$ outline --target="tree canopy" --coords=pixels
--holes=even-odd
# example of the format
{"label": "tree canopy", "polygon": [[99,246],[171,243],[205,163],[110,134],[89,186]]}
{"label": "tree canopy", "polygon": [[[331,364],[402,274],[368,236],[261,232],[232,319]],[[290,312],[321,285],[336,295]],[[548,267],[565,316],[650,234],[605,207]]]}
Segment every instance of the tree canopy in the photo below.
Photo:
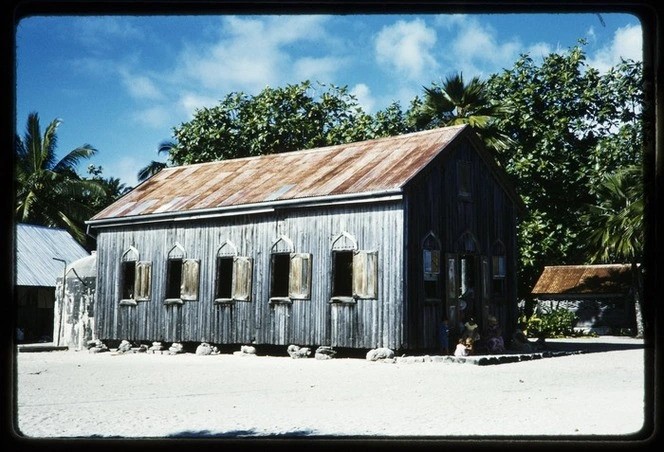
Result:
{"label": "tree canopy", "polygon": [[478,77],[474,77],[466,84],[461,73],[448,76],[442,84],[433,83],[431,87],[424,87],[425,94],[423,103],[418,97],[412,101],[410,115],[414,124],[417,129],[426,129],[437,127],[466,124],[473,128],[488,148],[495,150],[506,150],[513,144],[509,136],[501,132],[497,126],[499,119],[511,112],[509,105],[490,99],[486,83]]}
{"label": "tree canopy", "polygon": [[49,123],[42,136],[38,113],[32,113],[28,117],[24,137],[16,136],[15,163],[15,221],[65,229],[80,243],[85,244],[84,222],[95,213],[94,207],[88,202],[91,197],[107,195],[99,181],[80,178],[76,171],[77,167],[80,162],[93,156],[97,151],[88,143],[68,152],[59,160],[56,153],[57,145],[57,129],[61,121],[56,119]]}
{"label": "tree canopy", "polygon": [[305,82],[280,88],[266,88],[257,95],[253,96],[240,92],[229,93],[217,106],[197,110],[192,120],[173,129],[175,141],[169,151],[169,160],[178,165],[291,151],[363,140],[401,133],[405,131],[403,114],[398,104],[393,104],[373,117],[362,110],[354,96],[344,87]]}
{"label": "tree canopy", "polygon": [[589,263],[596,250],[588,235],[587,221],[584,216],[589,206],[599,203],[602,194],[594,189],[606,174],[627,166],[641,164],[643,141],[641,116],[643,97],[641,82],[642,66],[639,62],[623,61],[603,75],[587,64],[585,53],[581,44],[565,53],[551,53],[538,66],[528,55],[523,55],[513,67],[491,77],[488,84],[492,98],[499,99],[513,112],[501,118],[498,127],[513,140],[514,146],[499,152],[496,156],[513,180],[527,207],[527,216],[521,220],[519,227],[520,259],[520,294],[527,295],[544,265]]}

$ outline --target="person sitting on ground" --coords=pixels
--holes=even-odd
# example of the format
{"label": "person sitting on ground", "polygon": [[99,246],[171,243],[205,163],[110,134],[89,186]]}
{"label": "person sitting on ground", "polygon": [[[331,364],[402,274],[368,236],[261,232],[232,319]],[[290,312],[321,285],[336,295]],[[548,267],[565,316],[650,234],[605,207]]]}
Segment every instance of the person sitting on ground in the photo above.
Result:
{"label": "person sitting on ground", "polygon": [[525,324],[520,324],[518,328],[515,331],[512,337],[512,348],[519,352],[530,353],[536,351],[535,344],[531,343],[524,332],[525,328]]}
{"label": "person sitting on ground", "polygon": [[467,340],[463,338],[460,338],[457,344],[454,352],[454,356],[467,356],[471,353],[467,344]]}
{"label": "person sitting on ground", "polygon": [[505,351],[504,341],[502,337],[502,332],[497,320],[495,316],[490,315],[487,319],[486,340],[486,346],[488,353],[495,354],[504,353]]}

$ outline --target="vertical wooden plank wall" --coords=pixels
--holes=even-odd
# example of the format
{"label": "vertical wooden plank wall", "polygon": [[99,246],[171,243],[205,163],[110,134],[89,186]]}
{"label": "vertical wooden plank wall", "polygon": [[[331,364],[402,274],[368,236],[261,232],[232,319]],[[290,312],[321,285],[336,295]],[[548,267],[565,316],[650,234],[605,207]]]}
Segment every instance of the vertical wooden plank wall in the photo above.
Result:
{"label": "vertical wooden plank wall", "polygon": [[[405,314],[407,318],[407,331],[405,340],[411,349],[426,349],[438,347],[436,329],[445,305],[446,278],[442,270],[439,281],[442,297],[440,303],[424,302],[423,267],[421,242],[429,232],[433,232],[442,242],[441,255],[458,252],[458,238],[468,230],[476,237],[479,243],[478,256],[487,256],[491,263],[492,246],[497,239],[504,244],[507,255],[506,297],[499,299],[490,296],[489,311],[498,317],[504,330],[515,321],[516,303],[516,208],[487,165],[469,142],[464,140],[455,146],[443,159],[427,168],[408,188],[405,201],[406,209],[407,287],[407,304]],[[472,196],[468,199],[459,198],[458,193],[457,161],[469,162],[471,166]]]}
{"label": "vertical wooden plank wall", "polygon": [[[215,343],[249,343],[264,344],[333,345],[341,347],[369,348],[381,346],[402,348],[403,212],[399,201],[341,207],[277,211],[276,215],[257,215],[161,224],[129,226],[101,229],[98,235],[98,284],[96,317],[98,336],[102,339],[145,341],[207,341]],[[378,251],[379,283],[377,300],[362,300],[338,310],[329,303],[331,294],[332,242],[341,232],[347,232],[355,238],[359,249]],[[312,253],[312,287],[310,300],[293,300],[291,304],[269,304],[269,267],[271,246],[281,234],[293,242],[294,253]],[[252,300],[218,304],[214,302],[215,261],[218,248],[228,239],[237,247],[238,255],[254,258]],[[187,258],[200,259],[199,300],[168,305],[164,304],[167,255],[176,242],[183,246]],[[140,260],[152,261],[152,296],[150,301],[138,302],[136,306],[120,306],[120,257],[131,245],[139,251]],[[330,344],[332,327],[341,334],[339,343]]]}

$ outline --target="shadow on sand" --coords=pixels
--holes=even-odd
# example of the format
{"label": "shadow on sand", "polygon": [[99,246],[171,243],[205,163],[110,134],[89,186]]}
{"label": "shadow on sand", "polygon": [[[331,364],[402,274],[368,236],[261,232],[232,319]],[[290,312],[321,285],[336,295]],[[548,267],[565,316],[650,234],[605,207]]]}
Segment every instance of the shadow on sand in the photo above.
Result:
{"label": "shadow on sand", "polygon": [[586,353],[603,352],[629,350],[642,349],[646,348],[643,341],[625,342],[615,342],[608,340],[603,342],[601,338],[593,340],[575,339],[568,340],[564,339],[551,340],[546,343],[548,351],[562,351],[569,352],[578,351]]}
{"label": "shadow on sand", "polygon": [[235,430],[223,432],[215,432],[207,430],[199,430],[195,431],[189,430],[168,435],[168,438],[240,438],[244,437],[261,438],[292,437],[302,437],[314,435],[314,432],[310,430],[298,430],[279,433],[269,434],[258,432],[254,430]]}

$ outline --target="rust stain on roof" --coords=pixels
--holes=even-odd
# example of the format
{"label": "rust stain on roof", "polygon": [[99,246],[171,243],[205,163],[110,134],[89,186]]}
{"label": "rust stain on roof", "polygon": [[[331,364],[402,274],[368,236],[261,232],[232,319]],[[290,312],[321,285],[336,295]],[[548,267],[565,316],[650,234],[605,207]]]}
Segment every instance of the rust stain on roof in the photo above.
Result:
{"label": "rust stain on roof", "polygon": [[367,193],[401,188],[453,140],[466,126],[453,126],[380,139],[285,153],[197,164],[164,169],[94,216],[93,220],[149,215],[156,213],[172,213],[231,206],[247,205],[278,200],[295,199],[322,196]]}
{"label": "rust stain on roof", "polygon": [[535,295],[552,294],[610,294],[625,293],[630,290],[631,282],[630,266],[626,264],[608,264],[604,265],[582,265],[546,266],[531,293]]}

